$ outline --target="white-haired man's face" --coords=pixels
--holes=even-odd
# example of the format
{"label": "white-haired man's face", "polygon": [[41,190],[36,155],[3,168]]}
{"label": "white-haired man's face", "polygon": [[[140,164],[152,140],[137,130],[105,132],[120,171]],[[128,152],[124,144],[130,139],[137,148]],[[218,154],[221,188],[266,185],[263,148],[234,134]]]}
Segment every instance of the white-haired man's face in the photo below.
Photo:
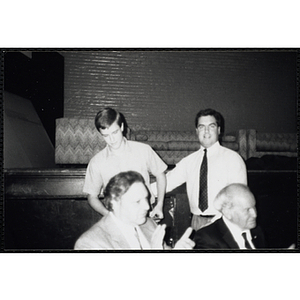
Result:
{"label": "white-haired man's face", "polygon": [[241,195],[237,195],[234,202],[234,206],[230,209],[230,216],[228,217],[230,221],[237,225],[243,230],[251,229],[255,227],[256,227],[256,221],[257,213],[255,205],[255,201],[254,196],[250,193],[246,193]]}

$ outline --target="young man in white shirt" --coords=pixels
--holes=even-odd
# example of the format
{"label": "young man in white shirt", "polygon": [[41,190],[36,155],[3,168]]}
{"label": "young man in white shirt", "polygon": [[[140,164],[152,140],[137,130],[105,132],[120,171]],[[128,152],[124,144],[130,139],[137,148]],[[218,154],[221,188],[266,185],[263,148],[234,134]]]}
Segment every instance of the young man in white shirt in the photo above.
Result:
{"label": "young man in white shirt", "polygon": [[[95,155],[90,161],[87,168],[83,192],[87,194],[88,202],[93,209],[104,216],[109,213],[98,197],[104,189],[110,179],[115,175],[121,172],[132,170],[141,173],[145,180],[146,186],[150,187],[150,177],[149,173],[156,177],[157,197],[157,203],[150,215],[158,219],[163,219],[163,204],[166,186],[166,179],[165,172],[167,166],[149,145],[126,139],[123,134],[124,131],[125,121],[120,113],[111,108],[105,108],[98,112],[95,118],[95,126],[107,144],[105,148]],[[156,199],[151,194],[151,205]]]}

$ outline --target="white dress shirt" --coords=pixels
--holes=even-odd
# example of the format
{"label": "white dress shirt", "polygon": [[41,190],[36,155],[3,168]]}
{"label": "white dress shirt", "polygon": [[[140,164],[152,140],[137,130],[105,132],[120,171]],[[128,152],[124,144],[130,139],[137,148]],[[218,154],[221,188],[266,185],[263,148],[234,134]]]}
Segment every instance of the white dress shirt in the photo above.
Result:
{"label": "white dress shirt", "polygon": [[[187,193],[189,201],[191,212],[196,215],[221,215],[214,207],[213,202],[216,196],[221,189],[232,183],[238,183],[247,184],[247,173],[245,164],[240,155],[236,152],[220,145],[218,141],[216,143],[207,149],[208,173],[207,177],[208,187],[208,208],[203,212],[198,208],[199,198],[199,194],[200,168],[204,153],[204,148],[202,147],[197,151],[184,158],[178,163],[174,169],[167,173],[167,193],[186,182]],[[150,187],[155,189],[154,184]]]}
{"label": "white dress shirt", "polygon": [[237,243],[240,249],[246,249],[245,245],[245,241],[243,237],[242,238],[242,233],[245,232],[246,234],[247,239],[252,249],[255,249],[255,247],[253,243],[252,242],[252,238],[250,230],[241,230],[237,225],[233,223],[224,216],[223,217],[224,222],[230,231],[234,239]]}
{"label": "white dress shirt", "polygon": [[137,250],[142,249],[151,249],[151,247],[149,243],[144,235],[140,229],[139,226],[133,226],[123,222],[116,217],[111,211],[110,213],[114,221],[127,241],[131,249]]}
{"label": "white dress shirt", "polygon": [[[112,177],[121,172],[130,171],[130,170],[138,172],[142,175],[148,188],[150,187],[150,177],[149,172],[155,176],[164,172],[167,168],[167,166],[149,145],[133,141],[128,141],[125,137],[124,139],[125,147],[123,152],[116,154],[110,150],[108,146],[107,146],[93,157],[90,161],[87,168],[83,190],[84,193],[91,194],[100,194],[104,189],[107,184]],[[151,203],[155,200],[152,194]]]}

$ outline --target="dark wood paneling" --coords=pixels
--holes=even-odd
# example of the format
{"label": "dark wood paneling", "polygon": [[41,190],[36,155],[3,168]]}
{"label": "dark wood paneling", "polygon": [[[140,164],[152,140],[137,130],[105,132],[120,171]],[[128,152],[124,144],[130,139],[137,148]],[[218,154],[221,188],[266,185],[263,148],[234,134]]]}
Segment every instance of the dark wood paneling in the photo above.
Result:
{"label": "dark wood paneling", "polygon": [[258,215],[257,221],[265,232],[268,243],[269,246],[273,248],[283,248],[288,247],[293,243],[297,243],[298,235],[298,228],[297,221],[299,217],[297,198],[297,171],[271,171],[267,172],[263,171],[248,171],[248,184],[252,191],[256,199],[256,204]]}
{"label": "dark wood paneling", "polygon": [[[5,242],[4,250],[14,249],[19,250],[23,249],[32,250],[49,250],[53,249],[64,250],[72,249],[77,238],[91,226],[99,220],[101,216],[94,211],[88,204],[82,191],[85,169],[55,169],[51,170],[11,170],[5,172],[4,231]],[[269,248],[285,248],[296,242],[298,234],[297,221],[298,214],[297,207],[297,171],[291,171],[248,171],[249,185],[257,200],[258,222],[264,230],[269,244]],[[175,243],[190,224],[190,213],[184,184],[167,195],[165,202],[165,222],[170,226],[165,240],[171,243]]]}
{"label": "dark wood paneling", "polygon": [[85,196],[82,191],[86,169],[27,169],[14,169],[5,171],[5,192],[6,198],[13,199],[52,199],[85,198]]}
{"label": "dark wood paneling", "polygon": [[24,250],[64,250],[73,249],[75,243],[78,237],[101,218],[88,204],[86,200],[72,199],[26,199],[22,200],[12,199],[6,199],[4,205],[5,212],[4,245],[5,250],[13,249]]}

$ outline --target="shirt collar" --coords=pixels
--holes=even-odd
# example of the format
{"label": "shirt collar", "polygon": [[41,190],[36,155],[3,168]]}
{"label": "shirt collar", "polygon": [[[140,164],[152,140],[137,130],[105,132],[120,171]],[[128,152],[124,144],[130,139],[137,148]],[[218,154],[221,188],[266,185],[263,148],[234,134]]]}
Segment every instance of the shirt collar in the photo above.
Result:
{"label": "shirt collar", "polygon": [[232,233],[234,236],[239,235],[243,232],[240,227],[233,223],[229,220],[223,215],[223,219],[226,225]]}
{"label": "shirt collar", "polygon": [[[119,219],[111,212],[109,212],[109,213],[122,234],[125,238],[129,244],[131,248],[136,249],[140,249],[141,245],[143,249],[149,249],[151,248],[149,243],[138,225],[136,225],[136,226],[125,223]],[[137,233],[139,238],[137,240],[136,236],[136,232]]]}
{"label": "shirt collar", "polygon": [[[126,150],[126,152],[130,150],[130,147],[126,138],[127,137],[123,137],[124,147],[125,151],[120,151],[120,155],[122,155]],[[118,154],[117,154],[110,149],[108,145],[106,145],[106,154],[107,158],[109,156],[115,156],[117,155],[118,157]]]}
{"label": "shirt collar", "polygon": [[252,238],[251,233],[249,229],[243,230],[240,227],[233,223],[229,220],[223,215],[222,217],[224,221],[224,222],[229,229],[232,234],[234,238],[238,243],[238,244],[242,243],[243,246],[244,242],[244,241],[242,237],[242,233],[245,232],[248,240],[254,249],[255,248],[253,244],[252,243]]}
{"label": "shirt collar", "polygon": [[[210,155],[216,153],[216,151],[218,151],[219,146],[220,148],[220,144],[218,140],[217,142],[213,144],[213,145],[208,148],[207,149],[207,155]],[[203,153],[205,148],[202,145],[201,144],[200,149]]]}

